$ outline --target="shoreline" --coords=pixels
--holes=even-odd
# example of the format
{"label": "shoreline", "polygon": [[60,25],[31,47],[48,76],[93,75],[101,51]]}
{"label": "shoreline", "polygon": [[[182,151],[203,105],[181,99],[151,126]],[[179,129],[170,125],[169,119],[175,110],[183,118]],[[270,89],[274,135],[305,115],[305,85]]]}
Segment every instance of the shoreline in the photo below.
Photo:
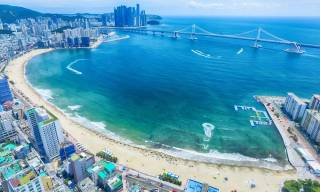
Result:
{"label": "shoreline", "polygon": [[[61,125],[66,133],[82,143],[91,152],[95,153],[106,148],[111,149],[115,155],[119,157],[119,162],[133,168],[147,173],[151,175],[157,175],[161,173],[165,170],[172,171],[181,176],[183,183],[185,183],[187,178],[191,178],[208,183],[213,186],[219,187],[223,191],[235,189],[241,191],[245,191],[249,189],[248,181],[253,180],[257,183],[257,187],[254,191],[259,191],[268,188],[272,191],[278,190],[281,183],[286,179],[298,178],[294,171],[277,171],[264,168],[251,167],[244,165],[224,165],[226,160],[224,162],[208,163],[182,159],[171,155],[165,154],[160,151],[134,146],[117,141],[97,131],[92,130],[82,126],[73,120],[51,103],[43,99],[41,95],[28,83],[24,74],[26,63],[35,56],[46,53],[55,49],[38,49],[24,55],[10,62],[5,71],[9,78],[15,83],[13,87],[22,92],[29,98],[31,102],[42,105],[58,117]],[[227,181],[225,181],[225,177],[239,185],[233,187],[228,185]],[[271,175],[273,178],[269,179]]]}

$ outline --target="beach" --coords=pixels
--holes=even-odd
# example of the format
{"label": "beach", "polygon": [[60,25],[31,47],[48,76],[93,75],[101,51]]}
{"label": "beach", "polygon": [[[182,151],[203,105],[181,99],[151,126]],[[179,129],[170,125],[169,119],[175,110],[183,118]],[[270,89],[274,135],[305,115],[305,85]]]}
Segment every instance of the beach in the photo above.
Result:
{"label": "beach", "polygon": [[[68,136],[73,138],[87,148],[90,152],[95,153],[106,148],[110,149],[113,153],[119,159],[119,163],[153,176],[157,176],[165,171],[171,171],[180,176],[184,185],[188,178],[197,180],[219,188],[223,191],[229,191],[233,190],[242,191],[269,191],[271,192],[278,191],[284,180],[299,178],[295,170],[281,171],[276,171],[267,169],[251,167],[239,166],[222,165],[199,162],[181,159],[158,152],[125,144],[93,131],[86,128],[73,121],[62,112],[50,103],[43,99],[28,83],[25,78],[25,65],[35,56],[54,50],[52,49],[38,49],[25,54],[11,61],[5,70],[9,80],[13,82],[13,87],[15,91],[19,91],[29,98],[30,102],[44,107],[56,116],[57,116],[61,125]],[[250,182],[256,183],[256,188],[250,189]]]}

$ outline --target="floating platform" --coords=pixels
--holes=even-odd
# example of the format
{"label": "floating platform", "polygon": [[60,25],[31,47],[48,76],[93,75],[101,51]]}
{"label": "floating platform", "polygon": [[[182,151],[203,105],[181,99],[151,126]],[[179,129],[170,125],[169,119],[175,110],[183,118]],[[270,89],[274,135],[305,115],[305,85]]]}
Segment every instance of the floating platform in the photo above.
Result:
{"label": "floating platform", "polygon": [[235,112],[236,111],[240,110],[239,109],[247,111],[248,110],[257,111],[255,107],[246,106],[238,105],[234,105]]}
{"label": "floating platform", "polygon": [[245,111],[253,111],[250,113],[253,113],[250,117],[249,121],[251,126],[254,127],[258,125],[260,125],[267,126],[272,125],[272,121],[266,111],[258,110],[254,107],[241,105],[234,105],[235,112],[236,111],[242,110]]}

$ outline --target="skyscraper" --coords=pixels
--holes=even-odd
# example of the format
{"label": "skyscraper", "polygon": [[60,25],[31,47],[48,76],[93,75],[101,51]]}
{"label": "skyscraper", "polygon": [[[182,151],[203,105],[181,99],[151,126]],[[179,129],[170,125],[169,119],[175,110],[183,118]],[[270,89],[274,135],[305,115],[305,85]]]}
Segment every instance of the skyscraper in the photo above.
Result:
{"label": "skyscraper", "polygon": [[136,6],[136,26],[140,26],[140,6],[138,3]]}
{"label": "skyscraper", "polygon": [[302,100],[294,94],[292,93],[288,93],[288,95],[286,99],[284,107],[285,107],[285,111],[289,114],[294,121],[298,121],[302,119],[303,116],[305,111],[307,108],[307,104]]}
{"label": "skyscraper", "polygon": [[28,110],[27,109],[26,114],[29,124],[33,138],[36,149],[39,151],[40,155],[44,157],[50,161],[59,155],[60,145],[63,141],[63,135],[57,118],[50,114],[42,108],[32,108]]}
{"label": "skyscraper", "polygon": [[138,4],[137,3],[136,7],[127,7],[123,5],[119,6],[114,9],[114,18],[115,26],[118,27],[132,27],[145,26],[146,24],[146,15],[145,11],[141,11],[140,13],[140,5]]}
{"label": "skyscraper", "polygon": [[310,109],[314,109],[315,110],[320,111],[320,95],[313,95],[313,96],[309,105],[310,105]]}

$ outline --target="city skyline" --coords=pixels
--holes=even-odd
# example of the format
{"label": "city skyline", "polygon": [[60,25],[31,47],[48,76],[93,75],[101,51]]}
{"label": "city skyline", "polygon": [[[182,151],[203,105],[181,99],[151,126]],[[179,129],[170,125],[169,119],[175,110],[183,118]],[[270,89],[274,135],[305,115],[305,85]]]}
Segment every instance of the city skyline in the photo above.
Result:
{"label": "city skyline", "polygon": [[320,2],[315,0],[309,0],[297,2],[293,2],[288,0],[282,0],[278,1],[274,0],[269,1],[257,0],[244,0],[240,2],[235,0],[189,0],[165,1],[155,0],[151,2],[145,0],[135,1],[112,0],[107,2],[102,0],[92,0],[94,1],[84,0],[77,1],[73,0],[66,1],[60,0],[48,0],[44,5],[41,0],[32,0],[28,1],[18,0],[0,0],[0,4],[8,4],[17,6],[21,6],[42,12],[55,13],[101,13],[112,12],[114,7],[120,4],[131,6],[134,6],[137,2],[144,6],[148,13],[157,14],[165,16],[320,16],[319,10],[320,6]]}

